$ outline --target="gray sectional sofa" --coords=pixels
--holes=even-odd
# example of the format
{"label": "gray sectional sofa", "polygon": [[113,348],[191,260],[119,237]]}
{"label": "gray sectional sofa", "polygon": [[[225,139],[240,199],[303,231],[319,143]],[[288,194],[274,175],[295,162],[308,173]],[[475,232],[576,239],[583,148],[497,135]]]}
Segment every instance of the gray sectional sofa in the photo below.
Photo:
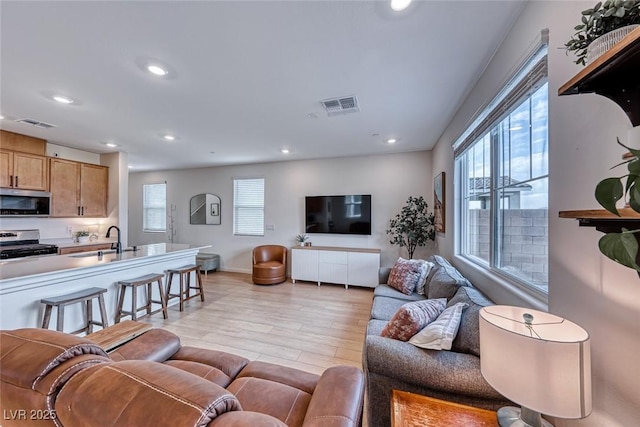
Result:
{"label": "gray sectional sofa", "polygon": [[[484,306],[493,304],[466,279],[444,258],[434,255],[427,260],[435,264],[428,276],[425,286],[425,296],[417,294],[406,295],[386,285],[390,268],[380,269],[380,284],[375,289],[372,309],[363,351],[363,366],[366,378],[368,423],[370,427],[386,427],[391,426],[390,407],[392,389],[397,389],[478,407],[494,410],[511,403],[491,387],[483,378],[480,371],[478,322],[479,318],[478,311]],[[409,343],[380,336],[383,329],[399,308],[407,302],[428,298],[447,298],[449,306],[463,301],[469,305],[463,312],[459,330],[450,350],[425,350]]]}

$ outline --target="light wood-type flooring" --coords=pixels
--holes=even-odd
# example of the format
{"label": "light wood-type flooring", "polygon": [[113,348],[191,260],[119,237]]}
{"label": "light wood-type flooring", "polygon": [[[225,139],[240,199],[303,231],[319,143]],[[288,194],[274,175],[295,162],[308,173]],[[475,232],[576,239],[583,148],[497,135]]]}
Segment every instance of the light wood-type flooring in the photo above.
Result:
{"label": "light wood-type flooring", "polygon": [[250,274],[218,272],[204,275],[205,303],[196,298],[185,303],[185,311],[180,313],[177,305],[169,308],[169,318],[165,321],[160,313],[139,320],[171,331],[179,335],[183,344],[233,353],[254,360],[259,360],[296,368],[318,374],[331,366],[343,364],[361,367],[362,348],[373,297],[373,289],[352,287],[347,290],[342,286],[300,282],[294,284],[289,280],[281,284],[270,286],[260,286],[252,284]]}

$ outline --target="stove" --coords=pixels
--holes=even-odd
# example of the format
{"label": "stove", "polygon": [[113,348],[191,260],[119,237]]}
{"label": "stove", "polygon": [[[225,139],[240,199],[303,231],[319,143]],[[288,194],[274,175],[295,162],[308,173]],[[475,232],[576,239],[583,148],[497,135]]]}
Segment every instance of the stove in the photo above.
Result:
{"label": "stove", "polygon": [[0,230],[0,259],[4,260],[9,259],[40,255],[57,254],[59,248],[55,245],[43,244],[39,244],[39,230]]}

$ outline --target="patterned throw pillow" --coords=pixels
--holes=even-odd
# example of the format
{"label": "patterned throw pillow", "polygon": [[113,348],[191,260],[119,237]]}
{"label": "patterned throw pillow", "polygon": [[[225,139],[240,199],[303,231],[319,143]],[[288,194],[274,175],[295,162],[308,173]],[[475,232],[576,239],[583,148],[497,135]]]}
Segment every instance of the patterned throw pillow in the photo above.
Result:
{"label": "patterned throw pillow", "polygon": [[432,322],[410,339],[409,343],[421,348],[436,350],[450,350],[459,328],[462,312],[469,304],[464,303],[458,303],[445,309],[436,320]]}
{"label": "patterned throw pillow", "polygon": [[415,291],[421,295],[427,295],[427,290],[425,287],[428,276],[430,272],[434,265],[434,264],[428,261],[422,260],[414,260],[414,262],[418,262],[421,268],[420,272],[420,276],[417,283]]}
{"label": "patterned throw pillow", "polygon": [[431,322],[435,320],[445,308],[447,301],[444,299],[426,300],[406,303],[398,310],[382,331],[381,336],[402,341],[406,341]]}
{"label": "patterned throw pillow", "polygon": [[392,287],[405,294],[410,295],[414,290],[417,284],[421,274],[421,265],[412,260],[407,260],[402,258],[398,258],[389,275],[388,286]]}

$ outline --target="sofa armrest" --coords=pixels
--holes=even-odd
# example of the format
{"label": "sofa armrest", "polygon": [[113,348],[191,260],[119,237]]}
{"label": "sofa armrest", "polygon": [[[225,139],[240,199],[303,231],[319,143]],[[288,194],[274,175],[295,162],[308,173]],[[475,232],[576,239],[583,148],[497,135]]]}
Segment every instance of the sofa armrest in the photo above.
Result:
{"label": "sofa armrest", "polygon": [[381,284],[387,284],[388,280],[392,267],[380,267],[379,269],[378,276],[379,278],[378,283]]}
{"label": "sofa armrest", "polygon": [[171,332],[163,329],[153,329],[137,337],[121,346],[116,350],[110,353],[110,358],[115,361],[134,360],[146,360],[160,362],[167,360],[179,350],[181,346],[179,337]]}
{"label": "sofa armrest", "polygon": [[392,378],[396,378],[407,383],[432,390],[490,399],[505,399],[490,386],[481,375],[479,358],[473,355],[449,351],[427,350],[419,348],[409,343],[375,335],[367,335],[365,343],[364,363],[368,371]]}
{"label": "sofa armrest", "polygon": [[90,425],[94,427],[120,426],[175,426],[178,419],[180,425],[205,426],[222,413],[242,409],[237,399],[223,388],[188,372],[158,363],[147,361],[123,361],[123,362],[103,364],[85,369],[72,377],[61,390],[55,404],[56,414],[62,425]]}
{"label": "sofa armrest", "polygon": [[327,369],[321,376],[313,394],[303,423],[303,427],[354,427],[360,425],[364,392],[364,375],[360,369],[350,366],[336,366]]}

